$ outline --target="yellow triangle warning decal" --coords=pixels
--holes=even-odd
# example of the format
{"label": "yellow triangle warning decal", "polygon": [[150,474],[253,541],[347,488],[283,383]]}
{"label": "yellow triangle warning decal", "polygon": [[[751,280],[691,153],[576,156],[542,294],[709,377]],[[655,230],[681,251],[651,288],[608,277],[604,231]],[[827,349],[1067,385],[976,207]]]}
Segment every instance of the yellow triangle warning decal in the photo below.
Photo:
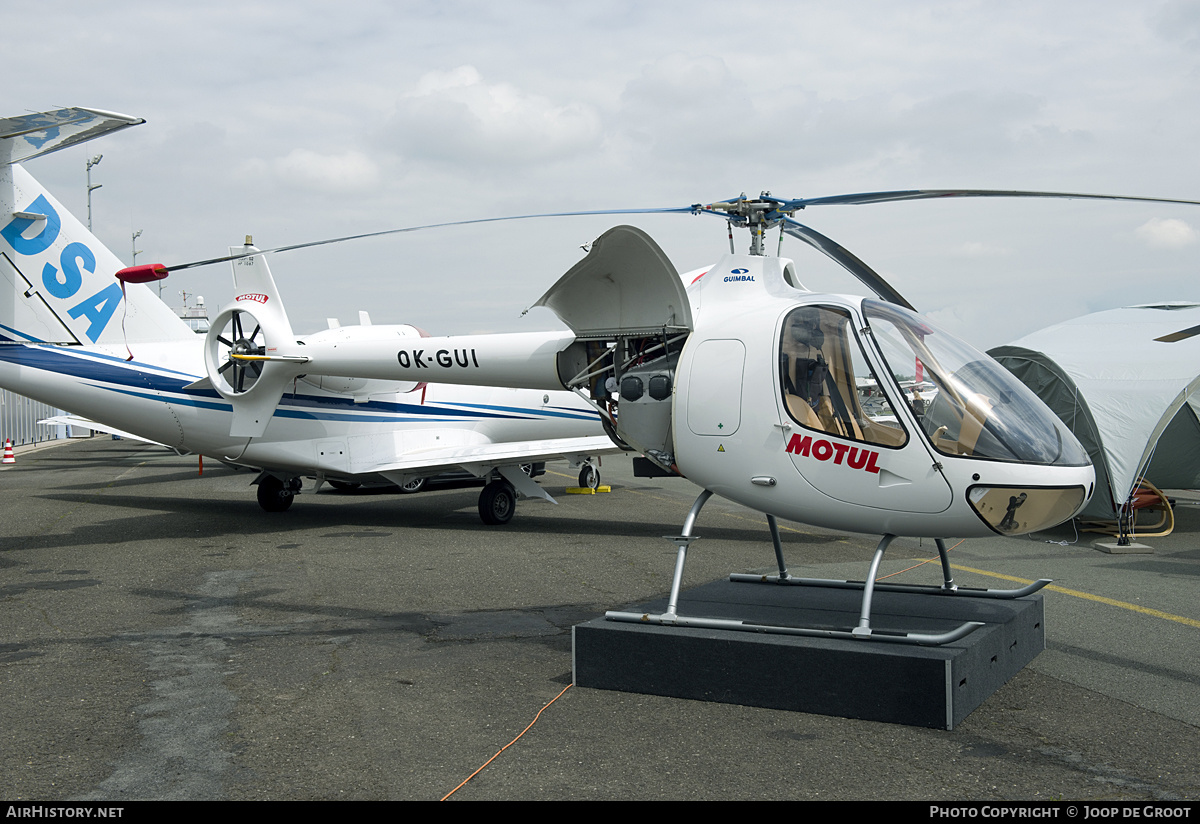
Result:
{"label": "yellow triangle warning decal", "polygon": [[723,445],[719,445],[717,452],[725,452]]}

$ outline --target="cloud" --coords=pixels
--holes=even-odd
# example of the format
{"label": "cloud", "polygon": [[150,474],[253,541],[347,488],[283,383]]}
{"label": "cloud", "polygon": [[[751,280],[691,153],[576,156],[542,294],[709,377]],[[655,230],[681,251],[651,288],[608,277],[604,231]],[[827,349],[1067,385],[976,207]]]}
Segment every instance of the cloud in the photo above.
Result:
{"label": "cloud", "polygon": [[311,191],[338,194],[363,191],[373,188],[379,178],[379,169],[373,161],[362,153],[351,150],[339,155],[325,155],[310,150],[297,148],[284,157],[273,161],[270,165],[273,175],[282,182]]}
{"label": "cloud", "polygon": [[487,83],[475,67],[464,65],[449,71],[433,71],[421,77],[414,88],[399,99],[392,125],[396,139],[405,153],[428,158],[458,162],[502,162],[519,163],[542,162],[575,154],[595,146],[600,138],[600,118],[590,106],[576,102],[556,103],[543,96],[525,91],[507,83]]}
{"label": "cloud", "polygon": [[1153,218],[1135,230],[1136,236],[1151,248],[1160,249],[1179,249],[1195,243],[1197,239],[1197,233],[1189,224],[1182,220],[1172,218],[1170,219]]}
{"label": "cloud", "polygon": [[974,258],[1005,256],[1012,254],[1012,249],[996,244],[974,241],[965,241],[948,250],[951,254],[963,257]]}
{"label": "cloud", "polygon": [[751,93],[721,58],[672,53],[644,66],[638,76],[632,79],[622,92],[619,112],[613,123],[626,152],[635,156],[653,152],[656,163],[665,163],[672,167],[687,166],[711,155],[732,159],[743,149],[761,139],[770,130],[755,118]]}
{"label": "cloud", "polygon": [[250,158],[238,166],[239,175],[270,186],[325,195],[341,195],[364,192],[375,189],[382,175],[378,165],[362,152],[350,150],[340,154],[324,154],[307,149],[295,148],[288,155],[269,160]]}

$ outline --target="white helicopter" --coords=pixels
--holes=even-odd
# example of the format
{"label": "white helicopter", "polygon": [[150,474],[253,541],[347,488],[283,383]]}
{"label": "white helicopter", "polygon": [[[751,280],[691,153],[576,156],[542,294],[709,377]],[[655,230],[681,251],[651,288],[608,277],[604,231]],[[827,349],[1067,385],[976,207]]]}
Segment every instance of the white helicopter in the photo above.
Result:
{"label": "white helicopter", "polygon": [[[343,336],[296,341],[267,303],[242,298],[216,322],[263,330],[263,342],[251,351],[212,330],[206,339],[206,367],[212,387],[232,405],[235,430],[257,433],[297,375],[350,376],[369,380],[414,381],[571,390],[592,402],[615,441],[641,452],[663,473],[682,475],[702,488],[682,528],[668,608],[662,615],[610,612],[614,620],[923,644],[947,644],[982,626],[971,621],[943,633],[881,632],[870,627],[871,600],[876,589],[1014,599],[1038,591],[1047,579],[1016,590],[961,590],[953,583],[943,536],[1019,535],[1055,526],[1079,513],[1093,491],[1094,472],[1084,448],[1040,400],[994,360],[916,314],[892,287],[843,247],[792,218],[807,205],[964,196],[1062,197],[1152,201],[1161,199],[1060,193],[954,190],[875,193],[789,201],[763,196],[651,212],[712,213],[752,232],[750,254],[730,254],[709,268],[681,276],[650,236],[630,225],[612,228],[535,304],[550,308],[572,331],[399,339],[349,329]],[[686,555],[699,512],[713,493],[766,513],[775,546],[778,574],[732,578],[798,585],[852,587],[863,589],[860,619],[855,628],[779,627],[681,615],[678,604]],[[882,534],[865,583],[801,578],[790,575],[782,558],[777,517],[843,530]],[[881,299],[811,292],[799,282],[792,260],[763,255],[763,232],[772,226],[823,251],[873,289]],[[887,545],[897,536],[935,538],[944,579],[934,587],[877,585],[873,583]],[[225,374],[249,363],[262,366],[252,387],[239,385]],[[247,247],[230,258],[257,267],[263,251]],[[131,278],[154,276],[168,269],[157,264],[124,272]]]}
{"label": "white helicopter", "polygon": [[[205,377],[205,343],[146,286],[113,277],[123,264],[21,167],[19,162],[144,122],[140,119],[98,110],[73,108],[0,120],[0,385],[74,413],[101,430],[126,433],[185,452],[215,457],[232,465],[256,469],[257,500],[268,512],[288,509],[306,477],[341,488],[362,484],[395,484],[405,491],[418,491],[428,478],[453,470],[485,480],[478,511],[485,524],[503,524],[512,518],[518,494],[554,501],[530,476],[531,467],[563,457],[580,470],[581,487],[600,483],[594,456],[620,451],[604,433],[599,414],[572,392],[437,385],[422,377],[411,381],[296,375],[287,392],[249,422],[221,394],[252,396],[264,366],[253,360],[226,361],[213,371],[214,383]],[[247,256],[234,264],[236,305],[253,305],[275,336],[283,332],[291,345],[337,346],[342,339],[375,340],[388,347],[401,338],[437,357],[415,326],[360,325],[331,328],[305,338],[293,334],[265,259]],[[236,310],[225,310],[211,331],[208,348],[220,342],[249,357],[262,350],[262,331]]]}

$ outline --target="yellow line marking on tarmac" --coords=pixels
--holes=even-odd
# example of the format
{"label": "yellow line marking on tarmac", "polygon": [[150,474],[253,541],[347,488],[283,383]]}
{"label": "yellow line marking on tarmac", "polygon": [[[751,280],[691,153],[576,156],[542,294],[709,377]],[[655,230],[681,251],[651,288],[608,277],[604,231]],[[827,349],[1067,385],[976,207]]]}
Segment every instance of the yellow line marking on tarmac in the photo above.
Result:
{"label": "yellow line marking on tarmac", "polygon": [[[1196,628],[1200,628],[1200,621],[1142,606],[1051,584],[1044,589],[1129,610],[1143,614],[1179,623]],[[960,571],[968,572],[1024,584],[1029,584],[1034,582],[1028,579],[952,564],[951,568]]]}

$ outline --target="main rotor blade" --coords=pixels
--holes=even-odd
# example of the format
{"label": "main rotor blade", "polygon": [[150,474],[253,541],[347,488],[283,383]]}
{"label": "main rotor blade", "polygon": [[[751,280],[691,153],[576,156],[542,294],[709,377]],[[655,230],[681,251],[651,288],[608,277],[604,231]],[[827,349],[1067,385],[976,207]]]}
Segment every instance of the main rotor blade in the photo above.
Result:
{"label": "main rotor blade", "polygon": [[1146,197],[1080,193],[974,189],[930,189],[926,190],[904,190],[837,195],[822,197],[780,201],[780,210],[802,209],[812,205],[853,205],[925,199],[966,197],[980,198],[989,197],[1088,199],[1167,203],[1190,205],[1200,205],[1200,201]]}
{"label": "main rotor blade", "polygon": [[230,261],[261,254],[277,253],[362,239],[423,230],[497,222],[556,217],[672,213],[692,213],[699,209],[698,204],[683,207],[647,208],[566,212],[493,217],[421,225],[359,234],[235,254],[159,268],[165,271],[177,271]]}
{"label": "main rotor blade", "polygon": [[875,293],[885,300],[912,310],[917,310],[883,278],[855,255],[828,237],[790,218],[784,217],[782,230],[787,234],[807,243],[841,265]]}

